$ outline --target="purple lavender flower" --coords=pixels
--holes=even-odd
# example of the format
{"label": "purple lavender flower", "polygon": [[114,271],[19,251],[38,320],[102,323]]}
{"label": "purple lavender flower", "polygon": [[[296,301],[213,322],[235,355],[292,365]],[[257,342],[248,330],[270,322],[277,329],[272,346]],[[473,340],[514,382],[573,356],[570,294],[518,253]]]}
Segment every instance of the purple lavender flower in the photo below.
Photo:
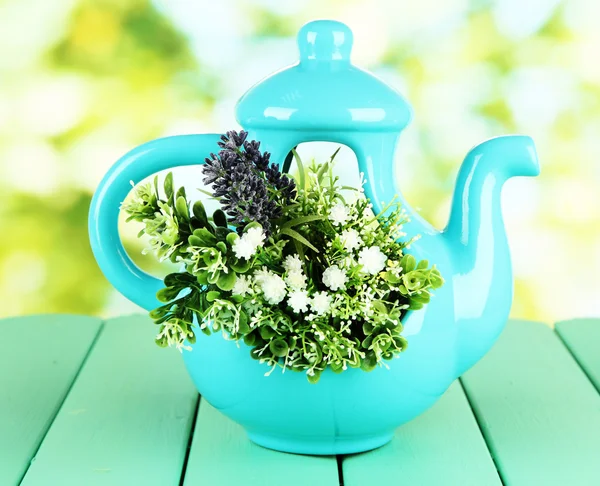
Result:
{"label": "purple lavender flower", "polygon": [[237,225],[240,232],[247,223],[254,221],[259,222],[268,236],[271,230],[271,221],[280,217],[282,213],[281,206],[289,203],[296,195],[296,187],[294,181],[281,172],[276,164],[270,164],[270,156],[268,152],[260,153],[260,142],[246,140],[248,134],[244,131],[228,131],[218,144],[221,149],[217,155],[211,154],[203,167],[204,183],[212,185],[214,197],[221,197],[221,203],[231,222]]}

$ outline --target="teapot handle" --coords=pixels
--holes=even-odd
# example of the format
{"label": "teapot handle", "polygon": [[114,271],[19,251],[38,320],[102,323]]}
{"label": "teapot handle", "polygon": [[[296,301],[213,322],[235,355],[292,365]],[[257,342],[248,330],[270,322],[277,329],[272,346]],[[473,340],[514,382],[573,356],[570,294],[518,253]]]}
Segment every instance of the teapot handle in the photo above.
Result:
{"label": "teapot handle", "polygon": [[157,172],[178,166],[199,165],[204,163],[204,158],[216,150],[220,135],[214,134],[195,134],[175,136],[157,139],[138,146],[117,161],[103,178],[92,199],[89,213],[88,226],[90,241],[93,253],[101,270],[112,285],[128,299],[147,310],[152,310],[161,304],[156,298],[156,292],[164,286],[161,280],[148,274],[135,265],[124,249],[118,231],[118,220],[121,203],[131,190],[131,181],[137,183]]}

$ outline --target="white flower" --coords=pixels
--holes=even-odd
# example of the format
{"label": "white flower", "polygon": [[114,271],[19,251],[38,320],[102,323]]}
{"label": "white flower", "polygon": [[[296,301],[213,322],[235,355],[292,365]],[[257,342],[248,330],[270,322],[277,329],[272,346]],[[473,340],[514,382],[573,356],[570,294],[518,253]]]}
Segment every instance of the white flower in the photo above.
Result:
{"label": "white flower", "polygon": [[243,275],[239,275],[232,289],[232,294],[237,295],[243,296],[249,293],[251,293],[252,289],[250,280],[247,276]]}
{"label": "white flower", "polygon": [[343,225],[348,220],[349,216],[349,210],[343,203],[339,202],[329,210],[329,218],[333,223],[335,225]]}
{"label": "white flower", "polygon": [[326,269],[323,274],[323,283],[332,290],[336,291],[339,289],[344,288],[347,281],[347,277],[344,271],[340,269],[337,265],[333,265]]}
{"label": "white flower", "polygon": [[317,314],[321,315],[329,311],[332,299],[330,295],[326,292],[322,291],[313,296],[311,303],[312,308]]}
{"label": "white flower", "polygon": [[256,247],[246,238],[242,237],[237,239],[232,246],[233,251],[236,257],[242,259],[240,258],[248,259],[252,257],[256,251]]}
{"label": "white flower", "polygon": [[262,247],[265,237],[265,235],[262,228],[254,227],[249,229],[239,238],[233,243],[232,248],[236,257],[241,258],[248,259],[254,255],[258,247]]}
{"label": "white flower", "polygon": [[300,271],[293,271],[288,273],[285,279],[286,283],[294,290],[300,290],[306,288],[306,276]]}
{"label": "white flower", "polygon": [[287,273],[298,272],[302,272],[302,262],[296,253],[293,255],[288,255],[284,261],[283,265]]}
{"label": "white flower", "polygon": [[248,240],[255,248],[262,247],[265,239],[265,234],[261,228],[257,227],[252,227],[245,231],[242,237]]}
{"label": "white flower", "polygon": [[384,269],[387,258],[385,254],[381,252],[379,246],[370,246],[372,247],[362,249],[359,254],[359,262],[363,267],[363,271],[370,274],[374,275],[378,273]]}
{"label": "white flower", "polygon": [[353,229],[347,229],[342,232],[341,236],[341,240],[343,244],[346,251],[350,252],[357,248],[361,246],[362,241],[357,230]]}
{"label": "white flower", "polygon": [[270,304],[274,305],[279,303],[286,297],[286,290],[285,283],[280,276],[264,270],[256,279],[260,286],[264,294],[265,300]]}
{"label": "white flower", "polygon": [[261,269],[255,271],[253,275],[256,283],[261,284],[264,279],[272,275],[272,271],[271,273],[264,265]]}
{"label": "white flower", "polygon": [[297,290],[289,293],[288,303],[292,308],[295,313],[306,312],[308,309],[309,302],[310,302],[307,291],[301,290]]}

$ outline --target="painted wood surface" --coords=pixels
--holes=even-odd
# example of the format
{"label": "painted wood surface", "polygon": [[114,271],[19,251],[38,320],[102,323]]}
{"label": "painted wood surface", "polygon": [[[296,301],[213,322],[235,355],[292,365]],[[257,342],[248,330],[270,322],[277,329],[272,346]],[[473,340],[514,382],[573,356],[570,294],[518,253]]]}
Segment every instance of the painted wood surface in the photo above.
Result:
{"label": "painted wood surface", "polygon": [[[23,486],[120,485],[235,485],[338,486],[340,479],[336,458],[300,456],[273,452],[250,443],[243,430],[204,401],[200,403],[187,464],[186,458],[198,397],[177,352],[157,348],[152,341],[156,329],[146,316],[125,317],[101,323],[98,319],[73,316],[39,316],[0,320],[0,332],[19,335],[19,340],[0,340],[0,486],[17,486],[24,473]],[[505,485],[515,486],[572,484],[577,486],[600,485],[600,396],[594,387],[600,380],[600,354],[596,351],[600,333],[600,321],[589,319],[558,323],[556,333],[543,324],[511,321],[493,350],[461,379],[465,392],[457,381],[433,408],[397,431],[393,443],[373,452],[341,458],[344,486],[387,484],[434,485],[501,485],[499,474]]]}
{"label": "painted wood surface", "polygon": [[314,457],[280,453],[263,448],[250,442],[242,428],[224,416],[203,399],[201,401],[185,478],[184,486],[232,486],[236,485],[255,486],[338,486],[339,482],[336,457]]}
{"label": "painted wood surface", "polygon": [[0,321],[0,376],[0,485],[11,486],[19,483],[78,372],[101,325],[101,321],[95,318],[78,316],[48,315],[6,319]]}
{"label": "painted wood surface", "polygon": [[600,484],[600,396],[556,334],[546,325],[523,321],[511,321],[492,350],[471,370],[461,379],[505,485],[567,485],[590,486]]}
{"label": "painted wood surface", "polygon": [[198,396],[185,370],[180,355],[174,350],[165,350],[155,346],[153,338],[156,328],[147,316],[134,316],[106,321],[94,347],[41,446],[39,451],[24,479],[22,486],[87,486],[178,485]]}
{"label": "painted wood surface", "polygon": [[[597,390],[600,392],[600,319],[576,319],[578,320],[565,321],[557,323],[556,327],[556,331],[589,378],[594,384]],[[600,450],[598,454],[600,458]]]}
{"label": "painted wood surface", "polygon": [[392,442],[381,448],[367,453],[348,456],[343,459],[343,468],[344,486],[386,485],[393,486],[399,485],[426,486],[440,485],[449,486],[501,486],[501,482],[480,431],[460,384],[456,381],[441,399],[429,410],[419,417],[398,429]]}

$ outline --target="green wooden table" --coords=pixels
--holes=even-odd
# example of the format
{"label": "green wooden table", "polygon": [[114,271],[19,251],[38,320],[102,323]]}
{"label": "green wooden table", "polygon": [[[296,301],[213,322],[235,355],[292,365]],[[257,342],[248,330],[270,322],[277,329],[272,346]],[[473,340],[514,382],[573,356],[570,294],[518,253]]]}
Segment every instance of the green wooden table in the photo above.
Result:
{"label": "green wooden table", "polygon": [[177,353],[159,349],[152,343],[155,329],[147,317],[133,316],[104,321],[89,317],[53,315],[12,318],[0,322],[0,486],[193,485],[213,486],[228,485],[269,486],[458,485],[550,485],[573,486],[600,485],[600,320],[580,320],[558,323],[555,331],[540,323],[511,321],[493,351],[451,388],[431,410],[398,430],[392,443],[373,452],[341,457],[310,457],[273,452],[250,443],[240,426],[228,420],[197,394]]}

